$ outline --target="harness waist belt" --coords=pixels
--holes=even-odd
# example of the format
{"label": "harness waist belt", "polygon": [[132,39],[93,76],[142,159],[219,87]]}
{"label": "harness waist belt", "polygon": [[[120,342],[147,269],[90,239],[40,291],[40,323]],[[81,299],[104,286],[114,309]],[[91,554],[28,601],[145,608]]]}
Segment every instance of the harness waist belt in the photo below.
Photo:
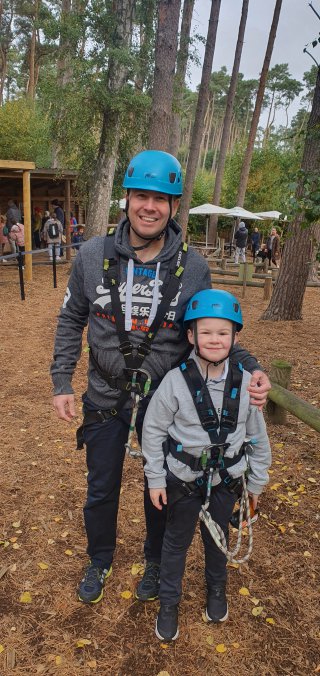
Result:
{"label": "harness waist belt", "polygon": [[[221,470],[226,470],[240,461],[245,451],[245,445],[242,446],[238,454],[232,458],[227,458],[223,457],[225,450],[231,445],[227,443],[215,446],[216,451],[213,457],[207,459],[205,467],[203,465],[203,457],[196,457],[185,451],[181,447],[181,445],[169,436],[167,440],[163,444],[164,455],[166,456],[170,453],[173,457],[189,467],[193,471],[199,471],[209,469],[210,467]],[[211,448],[211,453],[215,449]]]}

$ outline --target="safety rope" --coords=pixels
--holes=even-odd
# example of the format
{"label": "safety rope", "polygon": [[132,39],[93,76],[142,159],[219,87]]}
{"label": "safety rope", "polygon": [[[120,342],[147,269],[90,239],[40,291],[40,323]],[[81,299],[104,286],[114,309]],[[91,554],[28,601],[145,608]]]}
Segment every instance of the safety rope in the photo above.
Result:
{"label": "safety rope", "polygon": [[[149,373],[144,369],[139,368],[139,369],[133,372],[132,379],[132,390],[131,395],[133,399],[133,404],[130,423],[127,443],[125,445],[126,453],[134,458],[142,457],[142,452],[135,450],[132,446],[132,440],[135,429],[137,415],[141,399],[145,397],[148,393],[150,389],[151,383],[151,377]],[[135,392],[135,388],[137,379],[137,372],[145,374],[147,378],[144,387],[143,394]]]}
{"label": "safety rope", "polygon": [[[213,520],[208,510],[211,491],[212,478],[212,474],[210,469],[208,480],[206,499],[205,503],[201,508],[199,516],[208,529],[216,545],[226,557],[229,562],[240,564],[246,562],[251,556],[253,548],[253,533],[248,490],[245,474],[242,475],[243,490],[240,502],[239,523],[239,527],[236,545],[233,550],[228,550],[228,548],[225,534],[219,524]],[[241,548],[243,532],[242,526],[244,510],[245,510],[248,533],[248,546],[247,553],[241,558],[235,558]]]}

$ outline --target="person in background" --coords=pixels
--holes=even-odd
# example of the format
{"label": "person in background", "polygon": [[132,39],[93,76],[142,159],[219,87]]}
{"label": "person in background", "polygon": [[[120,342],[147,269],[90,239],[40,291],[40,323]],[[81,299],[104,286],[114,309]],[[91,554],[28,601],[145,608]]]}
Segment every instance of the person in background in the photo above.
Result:
{"label": "person in background", "polygon": [[5,226],[6,221],[6,217],[4,215],[0,215],[0,255],[4,255],[4,251],[5,247],[8,242],[8,237],[3,233],[3,229]]}
{"label": "person in background", "polygon": [[62,223],[56,217],[54,212],[52,212],[49,219],[45,223],[43,232],[45,241],[47,242],[49,253],[49,260],[51,261],[53,258],[53,247],[55,247],[56,260],[59,261],[60,259],[60,249],[63,231]]}
{"label": "person in background", "polygon": [[267,253],[269,261],[269,268],[272,262],[278,268],[278,263],[280,256],[280,238],[275,227],[273,227],[269,236],[266,243],[267,247]]}
{"label": "person in background", "polygon": [[[11,228],[14,223],[21,223],[22,219],[21,211],[13,200],[8,200],[8,209],[6,215],[6,227],[8,231],[9,236]],[[11,253],[16,253],[16,248],[14,239],[9,238],[8,236],[8,240],[11,248]]]}
{"label": "person in background", "polygon": [[9,239],[11,239],[15,242],[16,252],[24,252],[25,250],[24,231],[24,224],[13,221],[10,232],[9,237]]}
{"label": "person in background", "polygon": [[[55,200],[52,200],[53,211],[55,215],[55,217],[59,220],[62,225],[63,231],[61,237],[61,243],[62,241],[62,236],[65,232],[65,215],[64,211],[61,206],[61,205],[57,199],[53,199]],[[63,248],[64,247],[60,246],[60,256],[62,259],[63,255]]]}
{"label": "person in background", "polygon": [[[73,233],[72,238],[72,244],[79,244],[83,242],[84,240],[84,227],[80,225],[79,224]],[[73,247],[77,252],[79,248],[79,246],[78,245],[77,247]]]}
{"label": "person in background", "polygon": [[73,216],[73,212],[70,212],[70,230],[71,234],[75,232],[77,224],[77,221],[74,215]]}
{"label": "person in background", "polygon": [[260,247],[260,233],[257,227],[255,227],[253,232],[251,236],[252,257],[254,260],[258,251]]}
{"label": "person in background", "polygon": [[34,213],[33,224],[33,237],[34,245],[36,249],[39,249],[41,245],[41,236],[42,216],[41,210],[39,207],[35,207]]}
{"label": "person in background", "polygon": [[246,248],[248,236],[248,231],[244,222],[242,220],[239,225],[238,229],[235,234],[236,249],[235,254],[235,260],[234,258],[235,263],[238,263],[240,257],[240,261],[245,262],[246,258]]}

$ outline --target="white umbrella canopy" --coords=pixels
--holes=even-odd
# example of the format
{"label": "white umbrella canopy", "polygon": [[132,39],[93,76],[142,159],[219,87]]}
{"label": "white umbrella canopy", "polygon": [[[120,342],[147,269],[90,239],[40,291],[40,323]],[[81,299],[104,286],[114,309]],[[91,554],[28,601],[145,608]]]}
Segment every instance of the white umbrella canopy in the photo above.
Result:
{"label": "white umbrella canopy", "polygon": [[194,215],[222,215],[227,214],[228,210],[222,207],[213,204],[207,203],[200,205],[189,210],[189,214]]}
{"label": "white umbrella canopy", "polygon": [[[278,220],[282,212],[275,210],[274,211],[256,212],[256,215],[263,219],[264,220]],[[286,220],[286,217],[285,217],[281,220]]]}
{"label": "white umbrella canopy", "polygon": [[262,218],[258,215],[243,208],[238,206],[235,206],[234,208],[228,209],[225,215],[234,217],[238,218],[254,220],[262,220]]}

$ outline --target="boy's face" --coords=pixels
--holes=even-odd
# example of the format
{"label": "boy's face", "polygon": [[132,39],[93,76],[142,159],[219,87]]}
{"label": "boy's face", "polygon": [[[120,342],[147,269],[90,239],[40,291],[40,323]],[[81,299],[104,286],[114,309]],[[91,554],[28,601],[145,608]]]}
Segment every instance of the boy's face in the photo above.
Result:
{"label": "boy's face", "polygon": [[[206,360],[214,362],[219,361],[227,357],[232,346],[233,330],[233,326],[231,321],[225,319],[211,318],[203,318],[197,320],[197,336],[199,349],[201,356]],[[188,329],[188,336],[189,342],[193,345],[195,345],[194,333],[192,329]],[[237,342],[237,333],[233,342]]]}

